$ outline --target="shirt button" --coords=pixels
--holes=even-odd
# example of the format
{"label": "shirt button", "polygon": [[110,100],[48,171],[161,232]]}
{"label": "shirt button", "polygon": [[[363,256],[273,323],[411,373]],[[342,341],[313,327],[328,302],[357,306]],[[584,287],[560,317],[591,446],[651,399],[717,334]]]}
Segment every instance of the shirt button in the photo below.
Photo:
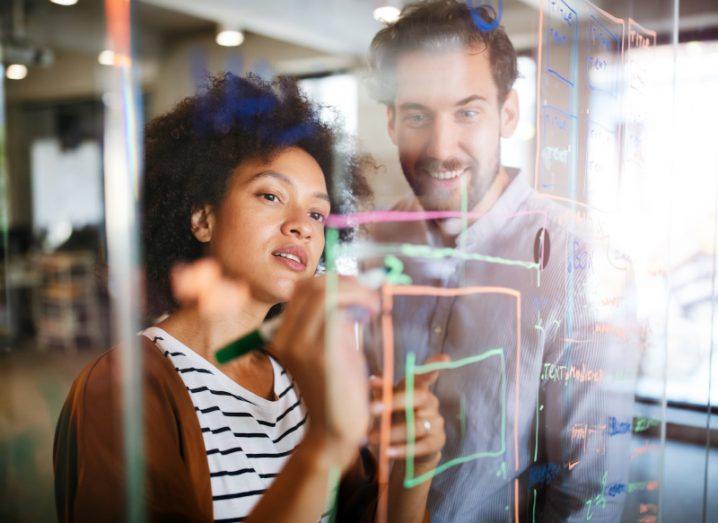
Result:
{"label": "shirt button", "polygon": [[442,330],[442,327],[438,325],[437,325],[433,327],[433,332],[438,335],[441,334]]}

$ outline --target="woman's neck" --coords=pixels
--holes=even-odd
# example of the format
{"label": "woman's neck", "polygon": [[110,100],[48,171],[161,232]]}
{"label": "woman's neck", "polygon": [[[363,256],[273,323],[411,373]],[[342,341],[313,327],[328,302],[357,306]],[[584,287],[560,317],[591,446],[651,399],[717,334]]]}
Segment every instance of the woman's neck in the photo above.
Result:
{"label": "woman's neck", "polygon": [[249,300],[240,311],[228,311],[224,313],[214,314],[210,317],[203,315],[196,306],[179,308],[156,326],[161,328],[206,359],[214,361],[214,353],[228,343],[254,330],[261,324],[271,306],[254,300]]}

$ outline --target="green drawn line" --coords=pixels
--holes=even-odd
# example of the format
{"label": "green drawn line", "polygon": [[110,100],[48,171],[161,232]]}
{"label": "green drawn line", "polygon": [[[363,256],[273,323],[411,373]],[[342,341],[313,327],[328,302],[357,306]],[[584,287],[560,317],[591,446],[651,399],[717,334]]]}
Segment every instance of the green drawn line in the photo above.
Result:
{"label": "green drawn line", "polygon": [[[411,488],[428,480],[454,466],[485,457],[498,457],[504,455],[506,450],[505,438],[506,434],[506,386],[504,349],[495,347],[480,354],[449,362],[438,362],[416,366],[414,353],[407,354],[405,368],[406,394],[405,415],[407,422],[407,455],[404,484],[405,488]],[[454,369],[484,360],[493,356],[500,356],[501,396],[501,445],[498,451],[485,451],[455,458],[444,463],[418,476],[414,477],[415,434],[413,405],[414,375],[431,372],[435,370]]]}
{"label": "green drawn line", "polygon": [[414,388],[415,366],[415,354],[411,352],[407,355],[405,379],[407,393],[405,407],[405,415],[407,423],[407,460],[405,470],[405,475],[404,484],[408,489],[407,483],[412,481],[414,474],[414,461],[416,436],[415,431],[415,423],[413,394]]}
{"label": "green drawn line", "polygon": [[[327,319],[325,326],[325,340],[332,340],[332,330],[334,325],[333,316],[336,309],[338,286],[338,276],[335,265],[339,236],[338,229],[327,229],[325,235],[325,258],[327,271],[326,280],[326,284],[325,315]],[[327,506],[330,507],[330,521],[334,521],[336,514],[339,481],[341,477],[341,472],[338,467],[332,467],[329,471],[329,477],[327,497]]]}
{"label": "green drawn line", "polygon": [[424,245],[412,244],[375,244],[371,245],[363,244],[344,244],[337,247],[337,255],[377,255],[400,254],[404,256],[435,259],[450,258],[479,261],[504,265],[521,267],[532,270],[541,268],[539,263],[508,259],[505,258],[465,252],[452,248],[437,248]]}
{"label": "green drawn line", "polygon": [[[443,362],[436,362],[412,367],[416,374],[424,374],[438,370],[455,369],[474,363],[479,362],[492,356],[503,355],[503,349],[499,348],[487,350],[486,352],[476,355],[453,361]],[[414,356],[412,352],[410,356]]]}
{"label": "green drawn line", "polygon": [[462,223],[462,228],[461,226],[462,234],[465,240],[465,234],[468,227],[468,195],[467,182],[465,178],[461,185],[461,201]]}
{"label": "green drawn line", "polygon": [[[457,247],[463,252],[467,251],[466,246],[468,239],[467,231],[468,229],[468,190],[467,185],[468,183],[466,179],[462,179],[461,188],[461,211],[462,215],[461,220],[461,229],[460,242]],[[459,271],[459,281],[462,286],[465,284],[466,261],[460,264]]]}
{"label": "green drawn line", "polygon": [[[539,420],[539,396],[536,401],[536,413],[535,420],[536,418],[535,429],[535,439],[534,458],[534,462],[538,461],[537,460],[538,448],[538,440]],[[540,384],[539,387],[540,390]]]}
{"label": "green drawn line", "polygon": [[461,430],[461,441],[460,445],[463,446],[467,430],[466,404],[464,395],[462,394],[460,398],[460,408],[459,419]]}

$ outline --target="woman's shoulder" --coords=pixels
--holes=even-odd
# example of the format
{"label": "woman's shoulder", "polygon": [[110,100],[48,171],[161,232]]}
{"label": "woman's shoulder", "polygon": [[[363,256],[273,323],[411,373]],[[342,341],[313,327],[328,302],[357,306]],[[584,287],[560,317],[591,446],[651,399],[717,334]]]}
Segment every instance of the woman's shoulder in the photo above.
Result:
{"label": "woman's shoulder", "polygon": [[67,400],[85,404],[95,399],[101,401],[109,407],[111,403],[107,403],[110,399],[114,400],[120,394],[123,381],[123,350],[135,350],[141,355],[140,366],[144,394],[151,394],[164,391],[175,390],[178,386],[183,390],[172,365],[151,341],[143,336],[138,336],[134,346],[118,345],[108,349],[87,364],[74,380]]}

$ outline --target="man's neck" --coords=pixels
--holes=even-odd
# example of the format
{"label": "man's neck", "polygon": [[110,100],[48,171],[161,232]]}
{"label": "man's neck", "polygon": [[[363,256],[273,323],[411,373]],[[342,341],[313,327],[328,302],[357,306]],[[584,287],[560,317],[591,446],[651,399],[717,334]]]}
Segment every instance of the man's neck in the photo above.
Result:
{"label": "man's neck", "polygon": [[[499,171],[486,193],[470,212],[472,216],[468,221],[469,225],[474,222],[489,211],[507,188],[510,183],[511,178],[504,166],[500,166]],[[435,220],[436,228],[443,245],[448,247],[452,247],[456,245],[456,238],[462,230],[457,224],[461,223],[461,219],[448,219],[444,220]]]}

